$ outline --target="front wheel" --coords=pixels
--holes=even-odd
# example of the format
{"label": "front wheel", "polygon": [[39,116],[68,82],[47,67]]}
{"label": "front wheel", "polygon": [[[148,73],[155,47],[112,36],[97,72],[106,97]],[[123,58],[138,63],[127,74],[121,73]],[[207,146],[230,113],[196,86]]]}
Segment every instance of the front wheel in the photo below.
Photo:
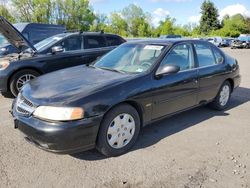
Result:
{"label": "front wheel", "polygon": [[213,102],[210,103],[210,106],[214,109],[222,111],[222,110],[226,109],[230,100],[231,96],[231,90],[232,92],[231,84],[227,81],[225,81],[221,87],[216,97]]}
{"label": "front wheel", "polygon": [[38,72],[30,69],[24,69],[26,70],[22,70],[18,72],[13,75],[10,81],[10,90],[12,94],[16,97],[17,96],[19,92],[26,83],[31,80],[35,78],[40,75]]}
{"label": "front wheel", "polygon": [[135,108],[127,104],[123,104],[116,107],[109,111],[105,116],[103,120],[98,134],[97,144],[97,150],[106,156],[111,157],[118,156],[123,154],[127,152],[135,143],[138,137],[140,130],[140,118],[138,113]]}

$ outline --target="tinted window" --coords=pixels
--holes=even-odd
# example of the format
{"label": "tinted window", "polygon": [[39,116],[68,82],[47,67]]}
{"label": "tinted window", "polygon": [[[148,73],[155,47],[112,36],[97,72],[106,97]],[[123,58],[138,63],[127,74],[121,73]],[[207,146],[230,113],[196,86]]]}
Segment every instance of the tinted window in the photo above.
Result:
{"label": "tinted window", "polygon": [[107,46],[117,46],[123,43],[123,42],[120,38],[112,36],[106,36],[107,44]]}
{"label": "tinted window", "polygon": [[216,60],[215,59],[214,55],[209,45],[205,44],[195,44],[195,49],[196,51],[199,64],[199,67],[203,67],[217,64]]}
{"label": "tinted window", "polygon": [[80,50],[82,45],[82,37],[79,35],[75,36],[74,36],[67,38],[55,46],[62,46],[64,50],[65,51],[69,51]]}
{"label": "tinted window", "polygon": [[103,37],[101,36],[85,36],[84,41],[84,48],[87,49],[96,48],[105,47],[106,45],[105,46],[105,41]]}
{"label": "tinted window", "polygon": [[164,59],[161,64],[160,67],[161,68],[167,64],[176,65],[180,67],[180,70],[186,70],[190,69],[194,67],[193,54],[192,48],[191,44],[181,44],[176,46],[170,51],[170,52]]}

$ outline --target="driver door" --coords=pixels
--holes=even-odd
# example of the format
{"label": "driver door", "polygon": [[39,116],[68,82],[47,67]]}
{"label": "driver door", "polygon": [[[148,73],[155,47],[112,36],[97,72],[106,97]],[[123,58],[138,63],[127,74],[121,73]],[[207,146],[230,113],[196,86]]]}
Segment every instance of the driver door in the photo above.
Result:
{"label": "driver door", "polygon": [[191,107],[196,105],[197,103],[198,90],[199,86],[198,79],[198,72],[195,65],[193,49],[192,44],[188,43],[182,43],[173,47],[163,60],[160,65],[159,69],[163,67],[163,66],[167,64],[171,64],[176,65],[180,67],[180,72],[173,74],[165,75],[158,79],[155,78],[153,81],[154,88],[153,95],[153,109],[152,118],[155,119],[160,118]]}

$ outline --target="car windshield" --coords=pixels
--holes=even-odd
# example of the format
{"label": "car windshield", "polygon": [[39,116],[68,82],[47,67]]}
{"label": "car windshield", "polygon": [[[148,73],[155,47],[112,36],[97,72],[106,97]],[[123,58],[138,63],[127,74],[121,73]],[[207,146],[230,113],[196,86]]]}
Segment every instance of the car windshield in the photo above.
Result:
{"label": "car windshield", "polygon": [[165,45],[151,44],[141,44],[127,43],[123,45],[122,45],[109,53],[102,58],[93,65],[93,66],[98,68],[112,70],[120,72],[131,73],[141,73],[147,71],[156,61],[162,53],[164,49],[166,46]]}

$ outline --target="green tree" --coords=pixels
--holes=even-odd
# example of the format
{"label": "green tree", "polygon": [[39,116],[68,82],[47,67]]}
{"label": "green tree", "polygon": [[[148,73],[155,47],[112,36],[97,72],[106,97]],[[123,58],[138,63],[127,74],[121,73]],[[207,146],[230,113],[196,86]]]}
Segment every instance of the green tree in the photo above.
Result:
{"label": "green tree", "polygon": [[4,17],[9,21],[13,23],[14,21],[15,23],[15,18],[13,17],[9,11],[4,5],[0,5],[0,15]]}
{"label": "green tree", "polygon": [[220,30],[213,31],[209,34],[212,35],[216,35],[223,36],[228,37],[226,36],[233,37],[237,37],[242,33],[247,33],[249,32],[247,24],[247,18],[243,18],[245,17],[240,14],[238,14],[231,17],[227,17],[227,18],[223,20],[223,28],[219,29]]}
{"label": "green tree", "polygon": [[161,35],[167,35],[174,34],[174,25],[175,19],[173,19],[168,16],[169,17],[166,17],[164,21],[160,21],[160,23],[157,29],[156,30],[157,36],[159,37]]}
{"label": "green tree", "polygon": [[90,31],[94,31],[96,32],[101,31],[105,31],[107,26],[108,19],[106,15],[104,14],[96,14],[95,17],[95,21],[94,19],[93,23],[90,27]]}
{"label": "green tree", "polygon": [[95,16],[92,9],[90,8],[89,1],[87,0],[56,0],[55,3],[53,16],[56,23],[65,25],[68,29],[77,29],[85,31],[90,29],[90,27],[95,19]]}
{"label": "green tree", "polygon": [[202,3],[201,8],[201,14],[200,25],[200,29],[201,33],[207,34],[213,30],[216,30],[220,28],[220,23],[218,17],[219,17],[218,10],[213,3],[210,0],[206,0]]}
{"label": "green tree", "polygon": [[144,12],[142,8],[134,4],[130,4],[130,5],[124,8],[121,12],[121,16],[126,22],[128,26],[127,32],[128,30],[128,35],[130,35],[134,37],[146,37],[151,36],[151,28],[149,22],[149,21],[151,18],[149,13]]}

